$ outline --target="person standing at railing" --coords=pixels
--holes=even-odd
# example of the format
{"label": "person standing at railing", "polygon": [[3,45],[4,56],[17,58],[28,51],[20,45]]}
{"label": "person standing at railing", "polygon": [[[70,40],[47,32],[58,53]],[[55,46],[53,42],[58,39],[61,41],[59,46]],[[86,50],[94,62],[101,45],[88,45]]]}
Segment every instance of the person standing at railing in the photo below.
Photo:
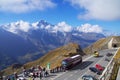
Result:
{"label": "person standing at railing", "polygon": [[39,76],[40,80],[42,79],[43,75],[42,74],[42,70],[39,74]]}
{"label": "person standing at railing", "polygon": [[15,80],[17,80],[18,76],[17,72],[14,72],[14,76]]}

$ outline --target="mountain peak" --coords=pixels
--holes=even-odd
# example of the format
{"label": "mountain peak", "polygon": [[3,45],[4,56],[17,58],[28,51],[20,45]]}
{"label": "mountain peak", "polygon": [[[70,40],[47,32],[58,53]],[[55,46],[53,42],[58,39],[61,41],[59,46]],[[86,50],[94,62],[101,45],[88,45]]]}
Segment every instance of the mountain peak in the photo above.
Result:
{"label": "mountain peak", "polygon": [[41,20],[39,21],[37,26],[38,26],[45,25],[43,26],[51,25],[51,24],[44,20]]}
{"label": "mountain peak", "polygon": [[47,23],[46,20],[40,20],[41,23]]}
{"label": "mountain peak", "polygon": [[77,27],[73,27],[65,22],[66,21],[59,22],[58,24],[54,25],[51,24],[44,20],[40,20],[39,22],[31,23],[21,20],[19,21],[10,23],[10,24],[3,25],[0,27],[4,27],[2,28],[10,32],[19,34],[19,31],[28,32],[32,30],[47,30],[47,31],[52,33],[63,32],[61,33],[65,34],[69,32],[77,32],[78,35],[79,35],[78,33],[82,32],[85,33],[97,33],[102,34],[106,36],[116,35],[120,35],[119,34],[113,33],[111,35],[111,31],[106,31],[102,29],[99,25],[92,25],[88,23],[82,25]]}

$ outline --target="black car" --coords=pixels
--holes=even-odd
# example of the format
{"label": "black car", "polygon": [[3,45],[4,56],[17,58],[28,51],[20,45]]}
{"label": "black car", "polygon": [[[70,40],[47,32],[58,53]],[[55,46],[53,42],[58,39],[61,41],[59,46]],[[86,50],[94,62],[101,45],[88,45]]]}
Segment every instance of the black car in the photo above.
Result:
{"label": "black car", "polygon": [[110,57],[110,56],[114,55],[111,53],[107,53],[106,56]]}
{"label": "black car", "polygon": [[101,71],[94,67],[90,67],[89,70],[93,72],[98,74],[99,76],[101,73]]}
{"label": "black car", "polygon": [[107,58],[104,58],[106,59],[104,60],[109,62],[111,60]]}
{"label": "black car", "polygon": [[96,78],[90,75],[83,75],[82,78],[82,80],[98,80]]}

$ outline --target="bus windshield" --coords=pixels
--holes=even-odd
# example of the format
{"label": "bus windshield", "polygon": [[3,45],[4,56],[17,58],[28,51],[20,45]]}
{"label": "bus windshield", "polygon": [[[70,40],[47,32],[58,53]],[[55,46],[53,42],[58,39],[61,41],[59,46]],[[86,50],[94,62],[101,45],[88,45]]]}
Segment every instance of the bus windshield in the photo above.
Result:
{"label": "bus windshield", "polygon": [[67,62],[63,60],[62,63],[62,65],[65,65],[63,66],[67,65]]}

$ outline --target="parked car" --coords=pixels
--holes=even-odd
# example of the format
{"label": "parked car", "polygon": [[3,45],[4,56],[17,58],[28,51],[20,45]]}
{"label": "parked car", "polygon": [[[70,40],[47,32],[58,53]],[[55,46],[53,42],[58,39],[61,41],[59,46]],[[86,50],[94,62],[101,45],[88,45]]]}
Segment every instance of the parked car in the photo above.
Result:
{"label": "parked car", "polygon": [[95,51],[94,53],[94,57],[99,57],[99,55],[98,51]]}
{"label": "parked car", "polygon": [[28,80],[23,77],[20,77],[16,80]]}
{"label": "parked car", "polygon": [[96,64],[95,67],[96,68],[101,71],[105,70],[103,69],[105,68],[100,65],[100,64]]}
{"label": "parked car", "polygon": [[82,80],[98,80],[96,78],[90,75],[83,75],[82,78]]}
{"label": "parked car", "polygon": [[111,53],[107,53],[106,56],[110,57],[110,56],[114,55]]}
{"label": "parked car", "polygon": [[98,74],[99,76],[101,73],[101,71],[94,67],[90,67],[89,70],[93,72]]}
{"label": "parked car", "polygon": [[104,60],[109,62],[111,60],[107,58],[104,58],[106,59]]}

